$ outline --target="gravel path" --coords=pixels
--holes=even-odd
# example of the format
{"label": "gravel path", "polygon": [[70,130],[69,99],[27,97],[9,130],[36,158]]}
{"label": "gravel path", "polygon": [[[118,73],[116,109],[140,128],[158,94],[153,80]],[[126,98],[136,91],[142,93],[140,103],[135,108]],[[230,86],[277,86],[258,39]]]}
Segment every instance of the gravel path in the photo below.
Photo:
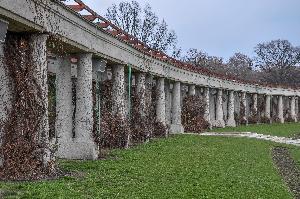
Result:
{"label": "gravel path", "polygon": [[300,199],[300,171],[296,163],[290,155],[289,150],[283,147],[274,147],[272,151],[272,157],[274,162],[283,178],[290,190],[294,195],[296,199]]}
{"label": "gravel path", "polygon": [[[274,136],[261,134],[249,132],[210,132],[200,133],[201,136],[216,136],[241,137],[253,138],[258,139],[270,141],[278,143],[286,144],[291,145],[300,146],[300,139],[295,139],[291,138]],[[191,134],[193,134],[192,132]]]}

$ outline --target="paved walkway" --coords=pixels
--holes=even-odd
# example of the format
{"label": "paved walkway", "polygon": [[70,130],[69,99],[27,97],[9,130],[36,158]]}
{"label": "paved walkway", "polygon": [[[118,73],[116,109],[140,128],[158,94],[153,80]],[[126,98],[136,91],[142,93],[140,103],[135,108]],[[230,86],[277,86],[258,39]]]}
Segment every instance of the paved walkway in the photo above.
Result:
{"label": "paved walkway", "polygon": [[256,133],[248,132],[217,132],[219,133],[213,132],[206,132],[199,135],[204,136],[219,136],[238,137],[243,137],[259,139],[264,140],[270,141],[278,143],[287,144],[291,145],[300,146],[300,139],[296,139],[290,138],[282,137],[267,135],[260,134]]}

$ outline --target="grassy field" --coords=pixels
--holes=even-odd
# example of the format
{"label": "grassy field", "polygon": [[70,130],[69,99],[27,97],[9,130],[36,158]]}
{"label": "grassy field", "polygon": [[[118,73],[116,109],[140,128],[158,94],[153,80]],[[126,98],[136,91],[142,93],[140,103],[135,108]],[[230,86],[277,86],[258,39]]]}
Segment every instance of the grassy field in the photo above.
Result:
{"label": "grassy field", "polygon": [[256,125],[240,126],[235,128],[229,127],[227,127],[223,129],[214,129],[211,131],[216,132],[252,132],[264,134],[279,136],[287,137],[291,136],[295,134],[300,134],[300,123],[289,123],[281,124],[275,123],[273,124],[264,124]]}
{"label": "grassy field", "polygon": [[[114,150],[109,160],[89,161],[61,161],[60,166],[65,170],[84,173],[84,177],[65,177],[54,181],[19,183],[0,183],[0,189],[4,190],[9,198],[131,198],[227,198],[253,198],[288,199],[292,197],[272,162],[271,149],[275,144],[269,142],[243,138],[202,137],[195,135],[179,135],[167,139],[157,140],[145,145],[141,145],[135,148],[127,150]],[[299,149],[290,147],[295,154],[299,154]]]}

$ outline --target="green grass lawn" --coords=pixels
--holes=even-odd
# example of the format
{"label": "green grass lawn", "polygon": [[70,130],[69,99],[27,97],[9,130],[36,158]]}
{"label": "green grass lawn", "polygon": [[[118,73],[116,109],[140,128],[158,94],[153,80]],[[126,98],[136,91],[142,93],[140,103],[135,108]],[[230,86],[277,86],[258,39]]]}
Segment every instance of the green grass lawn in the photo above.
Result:
{"label": "green grass lawn", "polygon": [[214,129],[210,131],[214,132],[254,132],[264,134],[279,136],[288,137],[295,134],[300,134],[300,123],[289,123],[281,124],[276,123],[272,124],[264,124],[243,126],[235,127],[236,128],[231,127],[227,127],[223,129]]}
{"label": "green grass lawn", "polygon": [[[193,135],[180,135],[165,139],[157,140],[145,145],[141,145],[135,148],[127,150],[115,150],[112,154],[112,158],[107,160],[91,161],[61,161],[60,167],[69,171],[78,171],[86,173],[84,178],[66,177],[53,181],[22,183],[0,183],[0,189],[11,192],[10,198],[106,198],[180,198],[253,198],[288,199],[292,197],[272,162],[271,149],[275,144],[270,142],[244,138],[204,137]],[[291,150],[300,151],[294,147],[290,147]]]}

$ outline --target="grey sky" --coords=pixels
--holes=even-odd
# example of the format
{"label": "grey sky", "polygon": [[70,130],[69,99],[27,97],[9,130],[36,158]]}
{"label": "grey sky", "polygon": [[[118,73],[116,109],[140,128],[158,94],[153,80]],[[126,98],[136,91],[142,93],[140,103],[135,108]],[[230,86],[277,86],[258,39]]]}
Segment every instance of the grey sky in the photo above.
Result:
{"label": "grey sky", "polygon": [[[211,55],[221,56],[227,59],[235,52],[241,52],[253,56],[253,49],[256,44],[260,42],[276,39],[287,39],[294,45],[300,46],[300,0],[186,0],[182,1],[168,0],[136,0],[143,5],[148,2],[160,18],[164,18],[167,22],[171,29],[175,30],[178,36],[178,46],[181,46],[185,51],[189,48],[196,48],[201,49]],[[100,14],[104,15],[107,8],[113,3],[118,3],[123,0],[84,0],[84,2],[95,10]]]}

